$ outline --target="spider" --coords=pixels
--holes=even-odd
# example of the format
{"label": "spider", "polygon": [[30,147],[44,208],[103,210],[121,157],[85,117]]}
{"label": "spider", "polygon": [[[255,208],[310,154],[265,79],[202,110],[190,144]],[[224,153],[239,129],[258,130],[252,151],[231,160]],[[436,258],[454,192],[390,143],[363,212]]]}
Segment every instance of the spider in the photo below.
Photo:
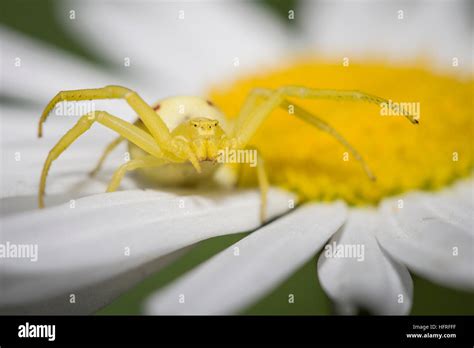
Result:
{"label": "spider", "polygon": [[[81,117],[73,128],[68,131],[49,152],[43,167],[39,187],[38,199],[40,208],[44,208],[44,198],[47,175],[53,161],[96,122],[118,133],[119,137],[108,145],[91,175],[96,175],[108,155],[123,139],[128,141],[131,159],[116,170],[107,188],[107,192],[115,191],[119,186],[122,179],[128,171],[139,170],[159,183],[177,185],[208,180],[214,174],[218,157],[220,151],[246,149],[251,138],[265,119],[277,106],[291,111],[294,116],[331,135],[347,149],[362,167],[369,179],[375,180],[375,177],[361,156],[339,133],[323,120],[287,99],[287,97],[359,101],[377,104],[389,104],[387,100],[360,91],[317,89],[298,86],[284,86],[274,90],[266,88],[255,88],[248,95],[232,127],[221,112],[210,101],[197,97],[170,97],[150,106],[134,91],[125,87],[112,85],[101,88],[61,91],[46,106],[39,121],[38,130],[38,137],[42,136],[42,126],[51,111],[58,102],[103,99],[124,99],[137,114],[138,119],[132,124],[104,111],[95,111]],[[261,156],[257,151],[257,160],[256,171],[261,194],[261,204],[260,219],[264,221],[267,201],[267,193],[269,184]],[[413,124],[419,123],[417,118],[403,111],[403,115]]]}

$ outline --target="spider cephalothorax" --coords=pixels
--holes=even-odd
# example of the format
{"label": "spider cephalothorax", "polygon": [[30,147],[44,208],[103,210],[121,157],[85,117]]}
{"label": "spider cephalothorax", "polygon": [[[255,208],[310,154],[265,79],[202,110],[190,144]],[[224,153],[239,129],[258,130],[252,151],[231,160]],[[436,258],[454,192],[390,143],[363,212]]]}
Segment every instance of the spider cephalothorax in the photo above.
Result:
{"label": "spider cephalothorax", "polygon": [[[97,173],[106,157],[122,140],[128,140],[131,160],[119,167],[113,176],[107,191],[115,191],[127,171],[140,169],[151,178],[163,184],[185,184],[190,182],[209,179],[215,171],[219,151],[246,149],[250,139],[268,115],[278,106],[289,110],[291,105],[292,114],[319,129],[335,137],[360,163],[370,179],[375,179],[370,170],[356,150],[336,131],[321,119],[286,99],[288,97],[361,101],[377,104],[388,104],[387,100],[358,91],[345,91],[317,89],[295,86],[286,86],[274,90],[259,88],[252,90],[241,109],[233,125],[229,126],[227,120],[211,102],[197,97],[176,97],[168,98],[152,106],[148,105],[136,92],[121,86],[108,86],[103,88],[66,91],[59,92],[46,107],[39,121],[38,136],[42,137],[42,124],[56,104],[62,101],[72,101],[102,99],[124,99],[137,114],[138,120],[132,124],[104,111],[95,111],[81,117],[75,126],[64,135],[49,153],[44,165],[41,177],[39,191],[39,205],[43,208],[46,179],[51,164],[64,150],[97,121],[120,135],[106,148],[98,164],[91,174]],[[264,217],[268,184],[262,159],[258,155],[257,166],[257,174],[262,195],[261,219]],[[403,115],[413,123],[418,123],[417,118],[403,111]]]}
{"label": "spider cephalothorax", "polygon": [[184,122],[171,132],[174,137],[182,137],[190,146],[199,161],[217,161],[218,150],[228,146],[228,141],[224,131],[219,125],[219,121],[202,117],[190,119],[188,122]]}

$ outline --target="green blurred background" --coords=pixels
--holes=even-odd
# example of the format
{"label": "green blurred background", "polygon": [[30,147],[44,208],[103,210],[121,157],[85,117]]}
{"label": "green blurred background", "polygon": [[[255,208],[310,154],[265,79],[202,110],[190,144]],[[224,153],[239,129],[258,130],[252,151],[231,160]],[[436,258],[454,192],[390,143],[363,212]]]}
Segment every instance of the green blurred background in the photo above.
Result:
{"label": "green blurred background", "polygon": [[[113,70],[114,66],[97,52],[92,52],[78,42],[64,31],[56,19],[53,0],[32,1],[28,0],[1,0],[0,24],[14,29],[41,41],[50,44],[81,57],[108,70]],[[316,262],[319,255],[315,256],[269,295],[243,312],[241,314],[262,315],[324,315],[333,313],[332,304],[319,285],[316,270]],[[247,235],[243,233],[227,236],[217,237],[198,243],[183,256],[121,296],[112,303],[101,310],[96,314],[140,314],[143,299],[157,289],[165,285]],[[414,302],[412,310],[413,315],[470,314],[474,313],[474,297],[469,293],[440,287],[413,275],[414,287]],[[282,21],[282,25],[291,25],[290,30],[298,30],[298,22],[285,20],[289,9],[298,9],[298,0],[279,1],[275,0],[254,1],[255,6],[262,6]],[[289,294],[293,294],[295,300],[293,304],[288,303]],[[14,100],[1,98],[0,102],[15,102]]]}

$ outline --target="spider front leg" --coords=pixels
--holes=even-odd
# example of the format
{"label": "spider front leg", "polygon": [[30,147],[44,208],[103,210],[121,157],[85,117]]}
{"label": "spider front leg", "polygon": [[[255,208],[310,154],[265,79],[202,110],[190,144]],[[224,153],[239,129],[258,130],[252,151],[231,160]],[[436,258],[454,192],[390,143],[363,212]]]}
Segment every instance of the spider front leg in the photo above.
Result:
{"label": "spider front leg", "polygon": [[[379,105],[383,103],[391,105],[388,100],[359,91],[332,90],[326,89],[313,89],[305,87],[293,86],[285,86],[276,90],[272,90],[261,88],[256,89],[251,92],[240,113],[238,118],[235,123],[233,134],[241,144],[246,144],[267,116],[284,101],[286,97],[296,97],[306,99],[320,99],[339,100],[359,101],[371,103]],[[402,111],[405,117],[411,122],[416,124],[420,121],[414,116]],[[257,106],[258,95],[266,97],[266,100]]]}
{"label": "spider front leg", "polygon": [[58,158],[60,154],[68,148],[76,139],[90,128],[94,122],[98,122],[120,134],[123,137],[152,155],[159,158],[163,157],[163,153],[153,137],[149,134],[141,129],[104,111],[96,111],[81,117],[73,128],[68,131],[58,142],[49,153],[43,167],[40,181],[38,198],[40,208],[44,208],[44,197],[47,175],[53,161]]}
{"label": "spider front leg", "polygon": [[169,145],[171,136],[169,130],[163,120],[157,114],[155,110],[149,105],[135,92],[127,88],[120,86],[107,86],[103,88],[63,91],[59,92],[48,104],[44,110],[38,124],[38,136],[42,137],[42,125],[46,120],[49,114],[56,104],[63,101],[79,101],[86,100],[109,99],[124,99],[137,114],[139,118],[145,125],[160,147],[165,148]]}
{"label": "spider front leg", "polygon": [[174,151],[174,154],[180,158],[187,159],[193,166],[198,173],[202,173],[202,169],[196,154],[192,150],[187,140],[180,136],[176,136],[170,141],[171,147]]}
{"label": "spider front leg", "polygon": [[158,167],[162,165],[167,163],[171,163],[171,161],[165,158],[157,158],[153,156],[147,156],[145,157],[133,159],[122,165],[116,170],[107,188],[107,192],[111,192],[115,191],[119,186],[121,181],[126,173],[126,172],[138,169],[145,168],[149,168]]}
{"label": "spider front leg", "polygon": [[[384,99],[357,91],[346,91],[315,89],[293,86],[282,87],[277,90],[273,90],[262,88],[257,88],[251,91],[238,115],[232,134],[236,139],[240,147],[244,147],[267,116],[278,106],[287,108],[290,104],[285,97],[295,97],[317,99],[326,99],[343,100],[362,101],[377,104],[385,103],[390,104]],[[365,172],[371,180],[375,180],[375,177],[358,152],[336,131],[324,121],[300,107],[295,106],[293,102],[296,116],[334,137],[351,152],[356,160],[360,162]],[[408,118],[411,122],[417,124],[418,122],[417,118],[404,112],[404,116]],[[263,98],[263,102],[258,102]]]}

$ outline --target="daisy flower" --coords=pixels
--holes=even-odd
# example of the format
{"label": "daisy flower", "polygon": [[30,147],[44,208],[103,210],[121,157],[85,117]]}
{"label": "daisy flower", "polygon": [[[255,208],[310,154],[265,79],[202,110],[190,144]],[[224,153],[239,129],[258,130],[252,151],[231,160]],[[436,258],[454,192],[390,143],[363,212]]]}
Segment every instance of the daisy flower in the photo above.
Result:
{"label": "daisy flower", "polygon": [[[390,68],[382,64],[355,64],[348,67],[308,60],[291,63],[288,67],[243,79],[226,88],[217,87],[212,94],[213,100],[229,114],[234,114],[233,105],[237,106],[251,86],[275,87],[287,81],[318,81],[333,88],[352,88],[356,85],[380,95],[386,90],[395,100],[417,100],[422,110],[419,127],[415,127],[398,117],[374,115],[372,106],[294,100],[295,105],[302,105],[316,115],[329,115],[330,123],[359,148],[377,175],[376,183],[367,179],[356,161],[345,160],[346,150],[331,137],[317,132],[284,111],[278,112],[262,126],[262,131],[254,137],[253,144],[261,150],[270,174],[270,181],[297,194],[302,201],[327,203],[306,203],[291,213],[258,230],[212,258],[151,297],[147,306],[149,313],[178,314],[225,314],[240,310],[268,292],[322,249],[318,262],[318,276],[322,287],[343,311],[354,312],[359,307],[376,314],[406,314],[410,311],[413,295],[410,270],[440,284],[465,289],[473,289],[472,180],[458,180],[470,177],[473,164],[471,134],[474,129],[470,106],[472,81],[460,82],[455,78],[434,74],[421,68]],[[243,173],[244,184],[255,185],[249,173]],[[465,162],[459,161],[461,152]]]}
{"label": "daisy flower", "polygon": [[[2,105],[1,242],[11,250],[18,245],[37,246],[37,257],[1,259],[1,313],[92,313],[184,253],[192,244],[216,236],[247,231],[253,232],[150,296],[143,306],[147,314],[235,314],[262,298],[320,251],[316,274],[322,287],[341,313],[355,313],[361,308],[375,314],[409,314],[414,297],[410,271],[444,286],[473,290],[473,145],[472,76],[468,66],[470,32],[456,16],[464,7],[435,3],[426,11],[390,2],[379,5],[317,2],[306,1],[295,15],[302,17],[304,37],[286,31],[265,12],[244,2],[162,3],[124,3],[112,7],[106,2],[67,2],[56,9],[65,28],[118,64],[126,64],[120,73],[112,74],[2,28],[0,34],[8,49],[2,55],[2,94],[24,96],[43,103],[61,90],[121,83],[142,92],[146,100],[152,102],[159,96],[208,93],[212,101],[230,117],[236,115],[247,93],[254,87],[275,88],[287,84],[337,89],[357,89],[411,105],[419,110],[420,125],[415,127],[396,115],[386,115],[375,105],[290,99],[325,120],[357,148],[378,178],[375,183],[368,180],[351,155],[335,139],[296,120],[289,111],[274,111],[251,142],[262,151],[273,188],[269,194],[269,224],[259,227],[259,198],[250,170],[243,170],[240,190],[213,189],[165,191],[147,186],[132,177],[124,179],[121,192],[104,194],[107,180],[117,163],[124,161],[124,148],[108,160],[102,176],[90,180],[86,172],[112,135],[98,126],[94,136],[83,137],[54,165],[49,182],[47,209],[39,211],[35,206],[37,185],[42,162],[57,138],[71,126],[71,118],[54,117],[47,125],[46,138],[38,142],[33,136],[42,105],[21,108]],[[96,105],[132,120],[133,114],[118,102],[104,100]],[[446,43],[441,53],[427,52],[428,59],[413,59],[421,44],[434,47]],[[448,32],[459,34],[463,40],[449,40]]]}

